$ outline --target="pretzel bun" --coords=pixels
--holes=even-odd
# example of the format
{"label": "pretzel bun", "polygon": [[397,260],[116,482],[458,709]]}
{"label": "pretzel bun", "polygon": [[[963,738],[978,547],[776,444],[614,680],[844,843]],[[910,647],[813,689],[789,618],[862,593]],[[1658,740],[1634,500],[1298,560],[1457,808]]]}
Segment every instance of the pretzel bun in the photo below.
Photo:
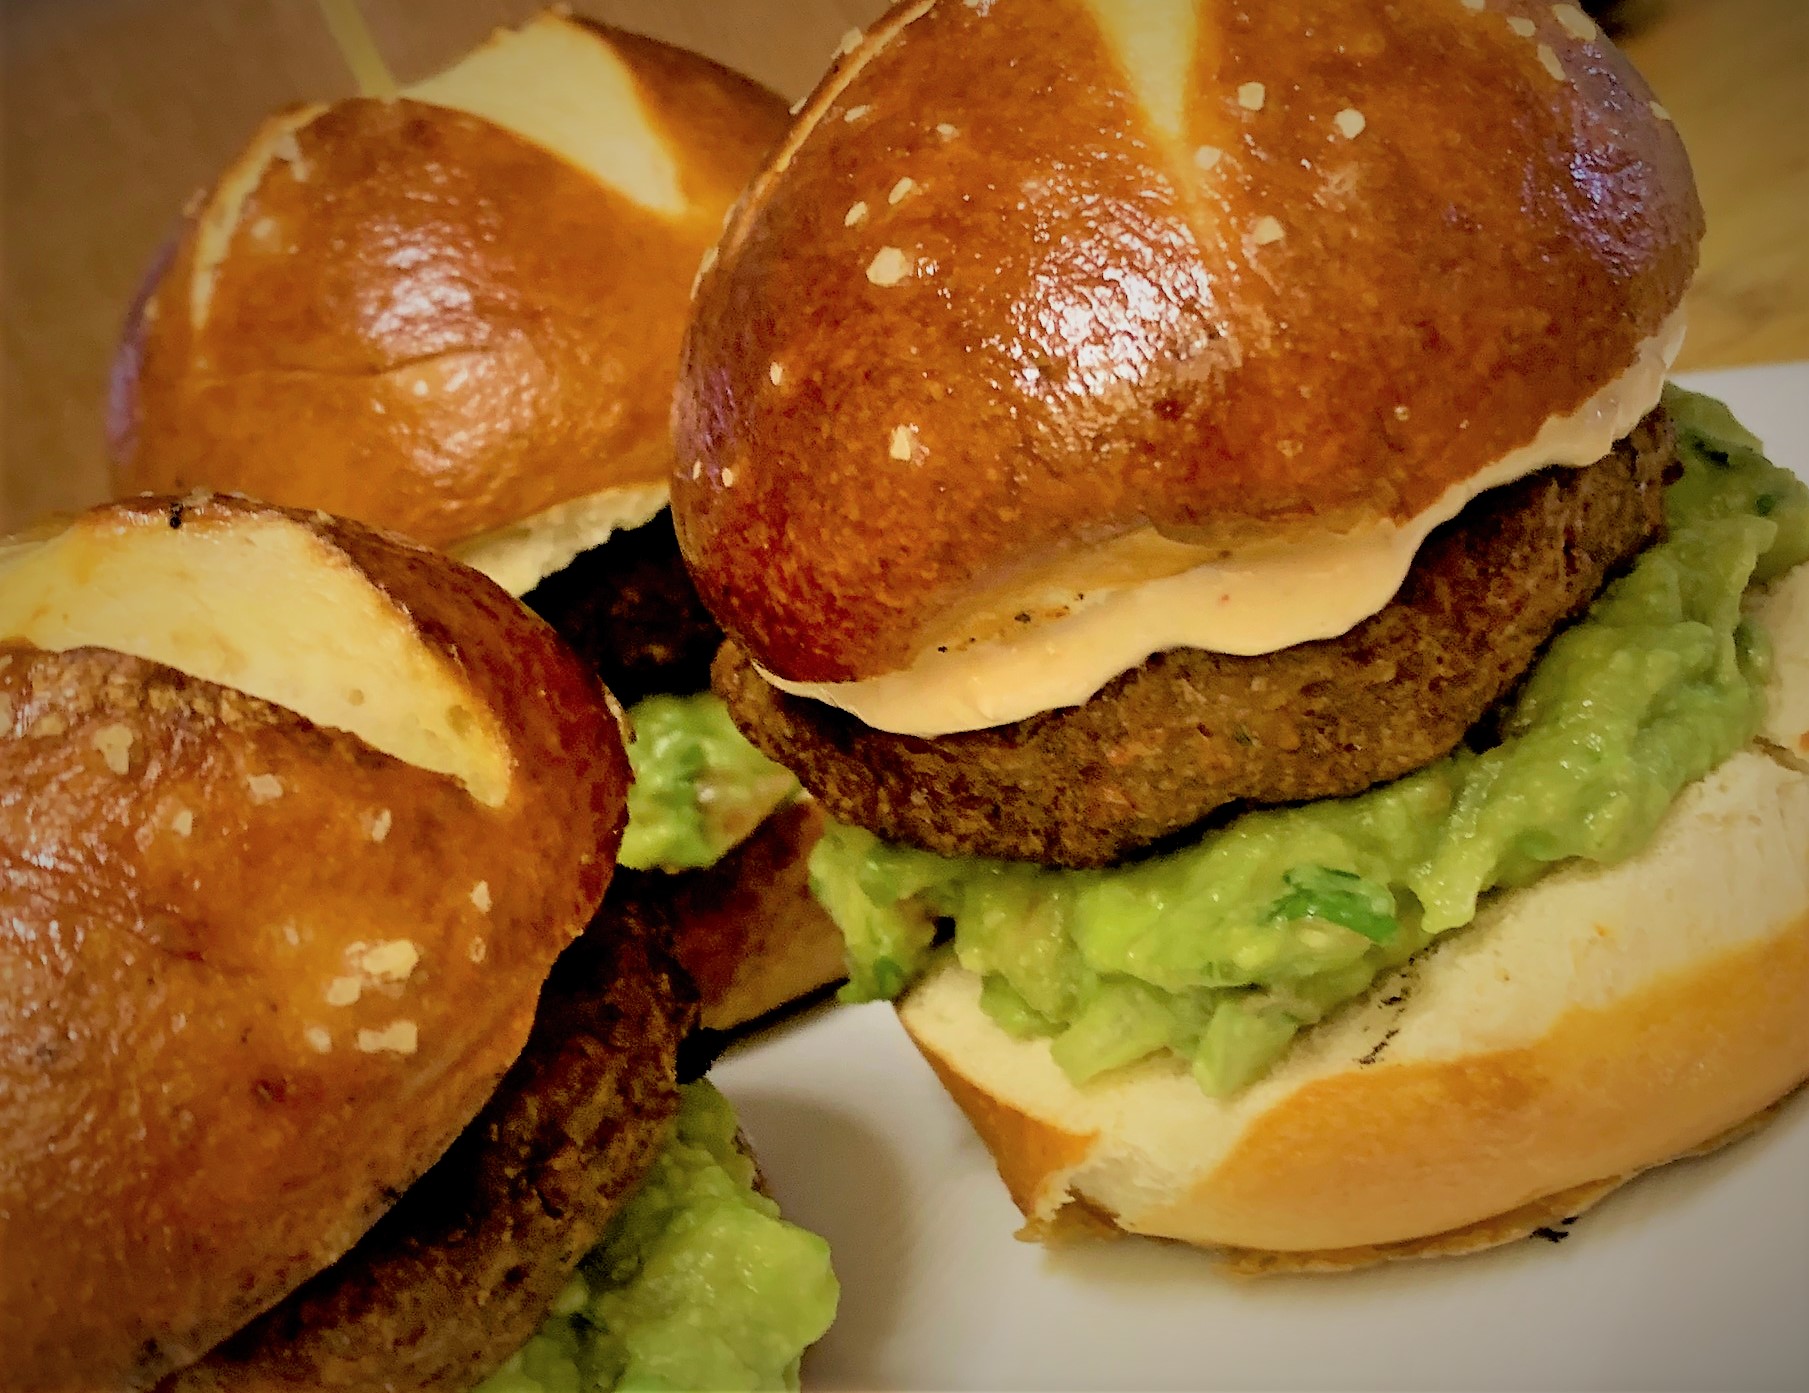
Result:
{"label": "pretzel bun", "polygon": [[618,712],[551,631],[489,581],[446,557],[352,524],[215,495],[115,503],[0,549],[0,1020],[0,1361],[0,1385],[50,1390],[143,1386],[199,1354],[343,1252],[460,1133],[521,1049],[549,966],[594,913],[612,873],[629,775]]}
{"label": "pretzel bun", "polygon": [[1338,1014],[1305,1033],[1271,1073],[1229,1100],[1210,1099],[1173,1057],[1147,1061],[1077,1088],[1052,1059],[1046,1042],[1010,1038],[979,1007],[979,979],[948,960],[898,1004],[904,1026],[985,1141],[1035,1236],[1101,1225],[1229,1249],[1245,1268],[1340,1268],[1395,1257],[1464,1251],[1510,1240],[1577,1211],[1635,1173],[1703,1147],[1740,1128],[1809,1076],[1809,767],[1795,751],[1809,751],[1809,566],[1798,566],[1754,606],[1777,651],[1760,740],[1684,791],[1643,853],[1611,868],[1577,864],[1491,900],[1472,926],[1450,935]]}
{"label": "pretzel bun", "polygon": [[115,364],[109,428],[117,493],[208,486],[358,518],[437,546],[463,545],[471,560],[518,594],[617,527],[646,522],[664,503],[670,463],[667,420],[690,283],[731,202],[788,117],[779,97],[700,56],[554,12],[497,35],[454,67],[387,100],[360,98],[293,109],[270,118],[194,211],[132,314]]}
{"label": "pretzel bun", "polygon": [[966,613],[1011,614],[1001,597],[1147,580],[1231,551],[1409,519],[1623,375],[1681,302],[1703,225],[1683,146],[1641,79],[1575,6],[1520,0],[1383,7],[1342,0],[1317,5],[1061,0],[931,5],[897,5],[831,71],[741,203],[699,288],[675,403],[675,520],[701,593],[724,628],[771,674],[797,681],[856,681],[901,668]]}

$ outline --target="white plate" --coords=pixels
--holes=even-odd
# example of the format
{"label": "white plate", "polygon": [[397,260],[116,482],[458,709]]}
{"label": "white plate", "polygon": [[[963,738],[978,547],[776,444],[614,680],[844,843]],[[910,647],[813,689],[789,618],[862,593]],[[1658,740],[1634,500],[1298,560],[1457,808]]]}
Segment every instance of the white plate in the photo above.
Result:
{"label": "white plate", "polygon": [[[712,1075],[736,1104],[785,1213],[829,1239],[844,1290],[839,1321],[805,1364],[806,1385],[816,1389],[1809,1389],[1809,1096],[1798,1095],[1760,1135],[1702,1160],[1676,1164],[1633,1183],[1576,1222],[1561,1245],[1537,1239],[1463,1259],[1401,1264],[1343,1276],[1242,1281],[1225,1276],[1202,1253],[1138,1239],[1052,1251],[1013,1240],[1019,1218],[980,1145],[884,1005],[826,1009],[728,1056]],[[1809,362],[1700,375],[1684,381],[1725,398],[1779,460],[1809,478]]]}

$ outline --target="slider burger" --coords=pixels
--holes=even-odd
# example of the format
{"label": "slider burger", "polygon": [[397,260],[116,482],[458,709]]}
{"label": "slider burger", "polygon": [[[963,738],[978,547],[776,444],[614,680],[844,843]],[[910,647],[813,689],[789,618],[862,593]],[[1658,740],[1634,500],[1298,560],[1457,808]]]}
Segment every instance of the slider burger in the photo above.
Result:
{"label": "slider burger", "polygon": [[719,634],[686,580],[666,511],[669,407],[690,286],[730,204],[788,119],[780,98],[706,59],[552,12],[494,37],[447,71],[399,92],[295,108],[272,117],[192,213],[131,316],[115,369],[110,430],[118,494],[202,486],[360,519],[445,549],[489,575],[552,623],[633,710],[637,777],[617,899],[623,912],[675,924],[710,1026],[732,1026],[841,976],[839,938],[806,894],[804,856],[821,820],[791,777],[749,748],[705,689]]}
{"label": "slider burger", "polygon": [[697,297],[676,400],[675,526],[701,595],[728,635],[714,680],[749,739],[795,771],[833,821],[811,864],[814,888],[847,933],[854,998],[896,998],[904,1025],[989,1146],[1034,1235],[1086,1222],[1238,1251],[1249,1265],[1334,1266],[1503,1241],[1570,1213],[1629,1174],[1728,1136],[1809,1075],[1809,497],[1717,403],[1664,387],[1703,223],[1682,143],[1641,80],[1576,7],[1512,0],[1388,6],[1354,0],[1261,4],[950,3],[898,5],[835,66],[740,204]]}
{"label": "slider burger", "polygon": [[351,523],[198,492],[115,504],[0,546],[0,1369],[11,1393],[472,1389],[780,1386],[832,1313],[836,1292],[822,1241],[782,1222],[754,1184],[726,1104],[703,1083],[679,1089],[674,1058],[696,1003],[658,938],[619,921],[590,923],[613,870],[630,778],[618,707],[548,627],[480,575],[442,555]]}

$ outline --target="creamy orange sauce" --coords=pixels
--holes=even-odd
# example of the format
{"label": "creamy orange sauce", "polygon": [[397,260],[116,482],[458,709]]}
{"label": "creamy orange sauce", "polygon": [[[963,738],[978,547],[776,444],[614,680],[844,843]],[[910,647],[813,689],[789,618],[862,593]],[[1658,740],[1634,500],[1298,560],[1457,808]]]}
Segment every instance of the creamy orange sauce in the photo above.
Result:
{"label": "creamy orange sauce", "polygon": [[1396,593],[1425,537],[1481,493],[1553,465],[1580,467],[1597,461],[1654,406],[1683,337],[1684,319],[1680,310],[1640,346],[1633,365],[1568,416],[1550,418],[1530,443],[1510,452],[1404,524],[1384,524],[1337,537],[1199,564],[1173,574],[1087,593],[1059,617],[1027,625],[1007,638],[940,651],[932,646],[899,671],[845,684],[792,682],[765,674],[775,687],[841,708],[874,728],[924,737],[1002,725],[1040,712],[1083,703],[1114,678],[1159,652],[1185,647],[1239,655],[1259,654],[1341,634],[1384,607]]}

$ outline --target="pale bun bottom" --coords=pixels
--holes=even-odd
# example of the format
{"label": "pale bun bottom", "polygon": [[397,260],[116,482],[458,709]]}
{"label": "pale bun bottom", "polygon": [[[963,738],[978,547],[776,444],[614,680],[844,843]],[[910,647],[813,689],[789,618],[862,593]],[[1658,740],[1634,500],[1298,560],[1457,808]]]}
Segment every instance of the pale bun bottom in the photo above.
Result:
{"label": "pale bun bottom", "polygon": [[1454,933],[1301,1039],[1269,1075],[1230,1100],[1209,1099],[1173,1057],[1147,1061],[1077,1088],[1053,1061],[1046,1042],[1012,1039],[979,1009],[979,979],[947,957],[897,1007],[904,1026],[990,1149],[1033,1238],[1093,1229],[1160,1236],[1223,1250],[1244,1270],[1340,1269],[1393,1258],[1470,1251],[1515,1239],[1578,1212],[1630,1176],[1737,1134],[1809,1076],[1809,775],[1758,747],[1735,756],[1682,794],[1645,852],[1613,868],[1573,866],[1491,902],[1471,927]]}

